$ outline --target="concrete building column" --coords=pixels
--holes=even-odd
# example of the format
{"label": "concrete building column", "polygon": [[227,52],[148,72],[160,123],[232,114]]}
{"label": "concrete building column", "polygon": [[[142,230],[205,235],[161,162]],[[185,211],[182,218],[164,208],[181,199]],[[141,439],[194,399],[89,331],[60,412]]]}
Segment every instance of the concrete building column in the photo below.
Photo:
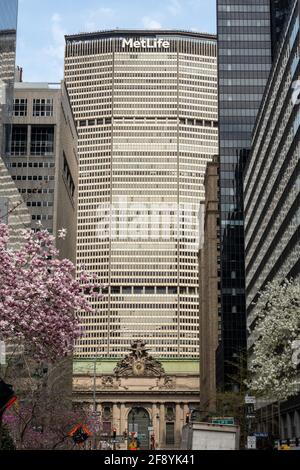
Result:
{"label": "concrete building column", "polygon": [[29,159],[29,157],[31,154],[31,131],[32,127],[33,126],[29,125],[27,127],[27,159]]}
{"label": "concrete building column", "polygon": [[295,413],[295,419],[296,435],[299,436],[300,436],[300,415],[299,411],[296,410]]}
{"label": "concrete building column", "polygon": [[117,435],[121,434],[120,433],[120,423],[119,419],[120,417],[118,404],[116,403],[114,403],[113,406],[113,421],[112,428],[116,428],[117,432]]}
{"label": "concrete building column", "polygon": [[155,442],[158,443],[159,443],[159,419],[157,419],[158,413],[157,404],[153,403],[152,406],[152,419],[153,433],[155,438]]}
{"label": "concrete building column", "polygon": [[289,439],[293,438],[292,437],[292,422],[291,415],[292,414],[288,413],[286,415],[286,420],[287,436],[285,436]]}
{"label": "concrete building column", "polygon": [[185,424],[186,426],[186,420],[187,414],[191,413],[190,412],[190,411],[189,407],[187,403],[183,403],[182,406],[182,428]]}
{"label": "concrete building column", "polygon": [[187,414],[191,413],[190,412],[190,411],[189,407],[187,403],[185,403],[183,409],[184,414],[183,419],[184,425],[186,422],[186,418]]}
{"label": "concrete building column", "polygon": [[176,404],[175,421],[175,443],[176,445],[180,444],[181,441],[182,429],[184,425],[184,423],[182,417],[182,408],[180,403],[178,403]]}
{"label": "concrete building column", "polygon": [[165,439],[166,441],[165,434],[165,407],[164,403],[161,403],[160,405],[159,418],[159,448],[162,449],[165,447]]}
{"label": "concrete building column", "polygon": [[96,410],[98,414],[97,419],[97,423],[99,423],[99,430],[101,433],[102,429],[103,417],[103,412],[102,405],[101,403],[97,403],[96,408]]}
{"label": "concrete building column", "polygon": [[126,407],[124,403],[121,403],[120,408],[120,433],[123,434],[126,429],[127,432],[128,426],[126,418]]}

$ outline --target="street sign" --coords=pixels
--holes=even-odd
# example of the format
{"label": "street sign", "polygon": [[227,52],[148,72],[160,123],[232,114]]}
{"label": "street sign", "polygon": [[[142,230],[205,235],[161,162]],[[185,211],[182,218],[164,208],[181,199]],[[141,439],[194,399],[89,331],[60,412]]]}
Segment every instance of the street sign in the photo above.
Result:
{"label": "street sign", "polygon": [[116,443],[114,444],[119,443],[125,442],[124,441],[124,437],[122,436],[116,436],[116,438],[111,440],[111,443]]}
{"label": "street sign", "polygon": [[260,432],[256,432],[252,434],[254,435],[252,436],[255,436],[257,438],[266,438],[270,435],[268,433]]}
{"label": "street sign", "polygon": [[245,411],[247,419],[255,419],[255,405],[254,403],[250,403],[245,405]]}
{"label": "street sign", "polygon": [[148,430],[149,432],[153,432],[154,430],[155,429],[151,426],[148,426]]}
{"label": "street sign", "polygon": [[247,396],[249,395],[245,396],[245,404],[251,404],[255,405],[256,403],[256,397],[252,396]]}
{"label": "street sign", "polygon": [[68,435],[68,437],[72,437],[74,444],[80,445],[84,443],[88,438],[92,436],[92,434],[87,427],[81,424],[79,424],[73,428]]}
{"label": "street sign", "polygon": [[248,436],[247,441],[247,448],[250,449],[256,449],[256,437],[254,436]]}
{"label": "street sign", "polygon": [[212,420],[212,424],[227,425],[234,425],[235,423],[234,418],[230,417],[225,417],[223,418],[213,418]]}

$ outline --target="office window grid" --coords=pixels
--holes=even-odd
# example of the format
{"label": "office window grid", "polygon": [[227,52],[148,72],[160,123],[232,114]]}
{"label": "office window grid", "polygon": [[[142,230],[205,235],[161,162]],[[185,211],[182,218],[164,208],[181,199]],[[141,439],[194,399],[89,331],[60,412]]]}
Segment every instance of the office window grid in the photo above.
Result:
{"label": "office window grid", "polygon": [[251,144],[251,135],[271,66],[271,45],[270,0],[253,1],[231,0],[217,0],[219,42],[218,46],[219,66],[219,141],[220,163],[220,197],[221,251],[220,255],[221,271],[221,293],[222,333],[221,342],[218,352],[218,386],[233,387],[231,377],[236,369],[228,364],[234,361],[246,348],[246,312],[245,289],[244,252],[243,178],[243,171],[249,156]]}
{"label": "office window grid", "polygon": [[[87,269],[98,274],[103,282],[111,286],[111,290],[98,302],[94,303],[95,315],[83,317],[83,323],[88,335],[77,343],[76,356],[89,357],[94,350],[107,357],[118,357],[126,350],[132,338],[143,338],[156,356],[198,358],[198,310],[199,306],[197,242],[198,214],[197,209],[204,196],[203,180],[206,164],[217,151],[218,131],[217,118],[216,67],[216,45],[201,40],[189,41],[171,39],[171,50],[164,53],[145,50],[133,53],[119,48],[118,41],[96,40],[77,44],[67,40],[65,73],[79,132],[79,151],[80,167],[77,258],[78,265],[84,263]],[[149,239],[148,227],[142,224],[140,228],[143,235],[120,240],[107,238],[99,240],[95,232],[97,224],[97,207],[110,202],[114,206],[127,199],[130,219],[135,217],[134,206],[143,204],[147,213],[149,204],[191,204],[196,208],[186,215],[190,219],[181,230],[181,241],[177,239],[176,228],[171,229],[169,240],[162,239],[162,222],[156,228],[154,240]],[[116,211],[117,219],[122,216]],[[114,42],[114,54],[111,48]]]}
{"label": "office window grid", "polygon": [[27,99],[17,98],[18,99],[14,99],[13,112],[13,113],[15,117],[22,117],[27,116]]}
{"label": "office window grid", "polygon": [[33,101],[33,116],[38,117],[52,117],[53,115],[53,99],[51,98],[34,98]]}
{"label": "office window grid", "polygon": [[[253,309],[253,303],[257,298],[258,293],[263,289],[266,283],[274,279],[282,280],[290,277],[297,278],[300,274],[299,268],[300,250],[299,240],[300,222],[300,189],[299,182],[300,178],[299,157],[299,107],[292,104],[292,86],[293,78],[299,70],[299,60],[295,63],[298,53],[300,36],[299,31],[299,11],[294,1],[291,17],[279,48],[276,63],[269,80],[267,89],[253,136],[252,157],[246,169],[244,185],[245,191],[245,235],[246,257],[248,326],[252,332],[256,319]],[[255,339],[251,331],[248,341],[248,347],[252,349]],[[258,181],[260,189],[257,193]]]}

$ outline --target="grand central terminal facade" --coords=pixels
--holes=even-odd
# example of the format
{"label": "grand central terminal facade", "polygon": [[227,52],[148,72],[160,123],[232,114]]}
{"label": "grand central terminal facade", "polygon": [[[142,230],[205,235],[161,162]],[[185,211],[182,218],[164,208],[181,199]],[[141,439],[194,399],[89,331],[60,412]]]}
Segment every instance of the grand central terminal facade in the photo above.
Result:
{"label": "grand central terminal facade", "polygon": [[182,430],[187,421],[199,419],[199,370],[196,370],[195,361],[183,360],[164,360],[160,362],[150,355],[144,342],[136,341],[132,343],[130,353],[118,362],[108,359],[91,361],[85,360],[76,360],[74,364],[73,402],[83,404],[96,412],[99,422],[99,431],[97,448],[103,448],[104,444],[112,443],[112,435],[117,436],[112,448],[126,449],[131,436],[135,435],[139,441],[141,449],[180,449]]}

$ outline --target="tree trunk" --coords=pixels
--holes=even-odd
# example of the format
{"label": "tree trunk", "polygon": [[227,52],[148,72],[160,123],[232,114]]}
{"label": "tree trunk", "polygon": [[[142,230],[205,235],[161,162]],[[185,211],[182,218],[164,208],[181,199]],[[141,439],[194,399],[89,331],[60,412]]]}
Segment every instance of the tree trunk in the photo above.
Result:
{"label": "tree trunk", "polygon": [[0,450],[2,447],[3,431],[3,414],[4,413],[0,412]]}

